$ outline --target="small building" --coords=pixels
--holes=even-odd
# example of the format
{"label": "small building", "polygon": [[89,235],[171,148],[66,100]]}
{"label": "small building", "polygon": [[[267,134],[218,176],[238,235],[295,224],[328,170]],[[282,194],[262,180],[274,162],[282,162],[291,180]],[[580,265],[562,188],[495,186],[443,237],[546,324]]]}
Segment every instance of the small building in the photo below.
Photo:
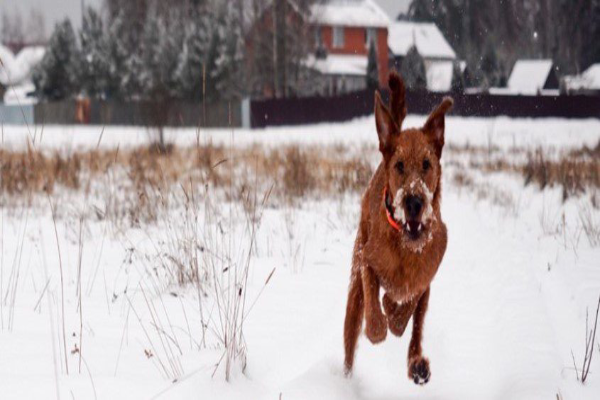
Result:
{"label": "small building", "polygon": [[307,61],[307,66],[317,72],[328,94],[339,94],[366,88],[366,77],[369,46],[373,44],[377,53],[379,83],[384,86],[387,82],[388,70],[388,27],[391,21],[387,15],[374,0],[330,0],[326,2],[315,4],[311,10],[311,22],[314,27],[315,35],[315,41],[320,57],[310,57]]}
{"label": "small building", "polygon": [[559,80],[552,60],[545,59],[535,60],[528,60],[524,59],[516,61],[508,80],[506,91],[511,94],[534,95],[548,93],[558,94]]}
{"label": "small building", "polygon": [[566,91],[569,94],[581,94],[600,95],[600,63],[592,65],[581,74],[572,76],[567,76],[564,78]]}
{"label": "small building", "polygon": [[415,46],[425,62],[426,69],[431,64],[435,62],[446,61],[454,61],[456,58],[456,54],[439,29],[434,23],[425,23],[406,21],[394,21],[389,28],[388,44],[390,51],[390,65],[399,70],[403,59],[406,55],[411,47]]}
{"label": "small building", "polygon": [[0,58],[2,61],[2,66],[0,66],[0,86],[4,86],[4,92],[0,87],[0,101],[3,100],[7,102],[25,102],[28,94],[31,93],[33,86],[31,80],[33,69],[40,63],[44,56],[45,52],[45,48],[40,46],[25,47],[15,56],[10,49],[4,46],[0,45]]}

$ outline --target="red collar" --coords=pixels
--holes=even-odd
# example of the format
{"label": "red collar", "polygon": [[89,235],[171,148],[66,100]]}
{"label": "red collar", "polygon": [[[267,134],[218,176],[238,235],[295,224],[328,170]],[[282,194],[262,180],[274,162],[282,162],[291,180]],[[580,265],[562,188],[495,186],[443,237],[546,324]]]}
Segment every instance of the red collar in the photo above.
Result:
{"label": "red collar", "polygon": [[383,195],[384,205],[386,212],[387,219],[389,223],[396,231],[401,231],[400,227],[393,217],[393,211],[392,206],[388,201],[388,194],[387,185],[384,189]]}

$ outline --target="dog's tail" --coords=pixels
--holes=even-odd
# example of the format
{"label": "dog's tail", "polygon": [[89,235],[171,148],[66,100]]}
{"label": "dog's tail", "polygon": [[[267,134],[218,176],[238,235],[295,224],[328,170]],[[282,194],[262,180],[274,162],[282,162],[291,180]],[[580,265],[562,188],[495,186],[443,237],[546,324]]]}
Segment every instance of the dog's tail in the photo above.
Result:
{"label": "dog's tail", "polygon": [[390,103],[389,107],[394,121],[400,130],[403,122],[407,114],[407,111],[405,97],[406,92],[404,83],[398,72],[393,71],[389,74],[388,85],[390,89]]}
{"label": "dog's tail", "polygon": [[360,242],[360,232],[355,245],[351,277],[349,288],[344,328],[344,343],[345,353],[344,370],[346,375],[350,374],[352,370],[357,342],[362,326],[364,315],[364,306],[360,260],[361,256],[358,247],[362,245]]}

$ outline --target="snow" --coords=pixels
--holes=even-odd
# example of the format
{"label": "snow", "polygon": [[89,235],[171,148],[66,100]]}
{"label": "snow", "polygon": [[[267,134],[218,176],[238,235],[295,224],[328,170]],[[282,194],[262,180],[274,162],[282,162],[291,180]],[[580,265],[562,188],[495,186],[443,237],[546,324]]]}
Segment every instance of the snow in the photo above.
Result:
{"label": "snow", "polygon": [[423,23],[404,21],[395,21],[389,25],[388,41],[388,45],[392,53],[396,56],[405,56],[414,44],[421,56],[426,59],[443,59],[452,60],[456,58],[456,54],[436,25],[433,23]]}
{"label": "snow", "polygon": [[4,103],[8,105],[19,105],[34,104],[37,102],[37,98],[33,96],[27,96],[35,91],[35,86],[31,81],[27,80],[18,85],[8,87],[6,92],[4,96]]}
{"label": "snow", "polygon": [[453,71],[453,61],[438,61],[436,62],[431,62],[427,67],[426,75],[427,81],[427,89],[434,92],[447,92],[451,90]]}
{"label": "snow", "polygon": [[522,94],[529,94],[534,95],[543,88],[546,81],[552,69],[553,64],[552,60],[519,60],[515,63],[507,84],[508,89],[513,93]]}
{"label": "snow", "polygon": [[0,83],[6,86],[18,85],[30,78],[33,69],[42,59],[45,52],[45,48],[40,46],[35,46],[23,48],[16,57],[12,52],[12,51],[4,46],[0,45],[0,58],[4,67],[0,66]]}
{"label": "snow", "polygon": [[581,74],[580,75],[570,76],[565,77],[565,79],[568,89],[577,90],[583,89],[594,90],[600,90],[600,63],[592,65]]}
{"label": "snow", "polygon": [[368,63],[368,59],[366,56],[354,55],[329,54],[326,58],[315,58],[312,54],[308,59],[306,63],[309,67],[316,70],[322,74],[327,75],[341,75],[366,76],[366,72]]}
{"label": "snow", "polygon": [[387,28],[390,23],[389,17],[374,0],[333,0],[312,6],[311,13],[313,21],[318,24],[325,25],[359,27],[368,27]]}
{"label": "snow", "polygon": [[[4,304],[0,343],[0,383],[3,399],[54,398],[59,390],[61,398],[260,399],[373,399],[418,397],[448,399],[483,398],[539,399],[596,399],[600,397],[600,358],[595,353],[586,385],[576,381],[571,350],[580,366],[583,355],[586,309],[593,315],[600,291],[599,248],[590,245],[581,230],[579,211],[590,204],[588,194],[562,202],[561,189],[524,186],[521,175],[477,172],[463,153],[453,153],[452,146],[491,147],[506,157],[540,147],[549,155],[585,145],[595,146],[600,139],[600,120],[447,118],[442,213],[449,232],[448,250],[432,286],[424,333],[424,353],[431,361],[432,377],[426,387],[415,386],[406,376],[406,358],[410,332],[400,339],[392,336],[376,347],[361,336],[353,377],[343,377],[342,330],[353,243],[360,210],[360,198],[356,195],[303,201],[298,206],[268,207],[259,228],[248,287],[250,300],[256,298],[273,268],[277,270],[249,315],[244,332],[248,353],[247,373],[235,373],[230,383],[224,382],[222,372],[212,373],[222,353],[215,344],[199,350],[193,342],[201,339],[196,291],[172,286],[161,296],[149,293],[149,300],[164,320],[173,323],[169,332],[179,343],[184,374],[175,382],[160,375],[156,355],[147,359],[148,338],[131,309],[136,309],[151,337],[155,338],[149,308],[139,288],[152,286],[157,280],[143,255],[148,254],[167,237],[167,228],[127,229],[114,236],[107,221],[89,221],[83,233],[83,363],[79,373],[79,353],[70,353],[79,342],[79,313],[77,308],[78,212],[85,200],[64,190],[57,227],[64,272],[69,376],[63,372],[58,344],[60,298],[59,261],[53,222],[46,201],[30,209],[2,210],[2,264],[5,291],[17,287],[11,330],[7,325],[12,308]],[[372,116],[347,123],[233,131],[234,145],[276,147],[286,144],[334,146],[341,143],[377,164],[377,139]],[[26,149],[28,138],[37,137],[35,146],[50,151],[96,148],[103,127],[46,126],[40,143],[41,127],[4,126],[4,148]],[[106,127],[99,147],[117,149],[148,143],[148,134],[144,128]],[[508,208],[455,183],[453,177],[463,167],[486,193],[504,193],[514,204]],[[179,145],[192,145],[197,137],[195,129],[168,130],[167,137]],[[231,130],[200,130],[202,140],[231,144]],[[421,126],[426,118],[409,115],[404,126]],[[565,221],[566,228],[555,233],[544,228],[545,223],[558,227]],[[592,207],[592,217],[600,222],[600,212]],[[174,209],[174,221],[186,221]],[[244,216],[233,219],[244,226]],[[102,200],[90,198],[90,207]],[[10,273],[20,265],[19,276]]]}

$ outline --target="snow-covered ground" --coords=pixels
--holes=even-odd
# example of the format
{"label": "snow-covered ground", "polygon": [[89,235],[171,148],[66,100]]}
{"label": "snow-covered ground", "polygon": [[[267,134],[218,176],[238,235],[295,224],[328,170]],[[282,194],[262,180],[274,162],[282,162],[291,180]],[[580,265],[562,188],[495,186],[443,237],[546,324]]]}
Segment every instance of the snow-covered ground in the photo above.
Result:
{"label": "snow-covered ground", "polygon": [[[592,324],[600,291],[600,245],[591,243],[581,226],[585,215],[600,227],[600,211],[592,205],[592,191],[563,202],[561,189],[524,186],[523,176],[506,172],[484,173],[458,161],[468,153],[450,149],[470,146],[490,149],[509,158],[540,147],[549,155],[586,145],[593,148],[600,141],[600,120],[529,120],[448,118],[447,125],[442,214],[449,231],[448,251],[433,285],[424,338],[424,353],[431,360],[432,380],[422,388],[407,379],[406,362],[409,334],[399,339],[390,335],[384,343],[374,346],[361,336],[354,375],[348,380],[342,373],[342,329],[352,247],[360,207],[357,194],[303,202],[293,206],[266,207],[258,228],[250,262],[242,338],[248,352],[245,373],[235,364],[230,382],[224,380],[223,349],[218,340],[220,321],[214,290],[209,284],[200,299],[196,287],[173,285],[157,268],[157,261],[173,256],[192,231],[198,233],[201,242],[229,249],[231,258],[245,261],[250,239],[241,207],[222,203],[215,212],[200,210],[200,226],[189,227],[189,210],[173,209],[169,218],[143,228],[116,230],[112,222],[90,219],[81,224],[77,212],[87,205],[83,196],[71,196],[54,226],[49,205],[2,210],[1,257],[0,398],[119,398],[298,399],[489,398],[600,399],[600,347],[596,346],[586,384],[578,383],[572,357],[580,370],[585,346],[586,309]],[[179,145],[194,144],[199,134],[203,141],[246,146],[257,143],[273,147],[288,144],[334,146],[341,143],[370,159],[377,160],[374,124],[370,117],[342,124],[246,131],[242,130],[172,130],[168,137]],[[125,148],[149,142],[145,129],[90,127],[7,127],[3,131],[3,148],[26,149],[28,137],[40,149],[68,151],[87,148]],[[455,175],[466,170],[474,183],[468,186],[458,184]],[[226,241],[218,242],[209,231],[217,226]],[[404,126],[419,126],[424,118],[409,117]]]}

